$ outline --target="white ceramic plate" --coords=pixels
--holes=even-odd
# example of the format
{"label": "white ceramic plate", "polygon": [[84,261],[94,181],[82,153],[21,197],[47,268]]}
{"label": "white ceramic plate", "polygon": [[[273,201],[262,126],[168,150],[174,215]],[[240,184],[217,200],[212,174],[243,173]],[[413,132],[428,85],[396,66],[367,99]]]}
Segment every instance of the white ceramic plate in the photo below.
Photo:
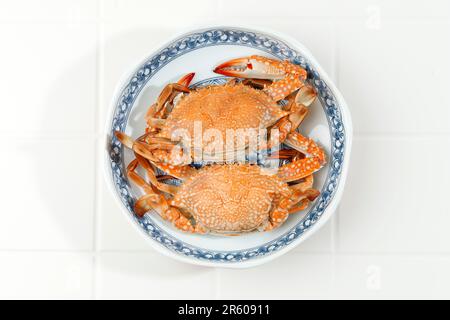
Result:
{"label": "white ceramic plate", "polygon": [[[230,27],[215,27],[208,29],[201,29],[188,32],[149,54],[148,58],[130,72],[113,99],[107,130],[106,164],[107,178],[111,183],[112,190],[131,222],[157,250],[179,260],[202,265],[228,267],[246,267],[261,264],[283,254],[296,246],[321,227],[335,210],[343,191],[351,147],[352,130],[349,112],[343,98],[329,78],[309,51],[297,41],[279,33]],[[306,120],[302,123],[301,132],[319,142],[326,151],[328,161],[326,166],[316,173],[314,187],[322,193],[307,210],[293,215],[280,227],[270,232],[259,233],[257,232],[235,237],[189,234],[178,231],[169,223],[161,219],[157,214],[149,213],[142,218],[137,217],[133,211],[133,203],[140,193],[135,187],[130,185],[125,174],[125,169],[132,157],[132,153],[122,147],[112,133],[117,129],[135,137],[139,136],[145,129],[144,115],[149,105],[155,101],[162,88],[167,84],[175,81],[188,72],[196,72],[193,83],[220,81],[212,71],[213,67],[229,59],[251,55],[256,54],[279,59],[286,59],[300,65],[308,71],[310,84],[314,86],[319,94],[318,98],[310,108],[310,112]]]}

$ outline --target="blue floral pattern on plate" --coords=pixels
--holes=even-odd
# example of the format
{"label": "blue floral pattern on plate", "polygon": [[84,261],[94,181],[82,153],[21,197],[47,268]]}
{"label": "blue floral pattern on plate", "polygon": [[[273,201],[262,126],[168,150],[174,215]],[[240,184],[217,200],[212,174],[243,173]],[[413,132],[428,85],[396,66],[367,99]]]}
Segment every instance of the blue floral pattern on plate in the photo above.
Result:
{"label": "blue floral pattern on plate", "polygon": [[[219,262],[239,262],[270,254],[283,248],[299,237],[318,221],[331,201],[339,183],[346,145],[344,124],[342,120],[340,108],[337,101],[325,82],[321,79],[319,74],[300,53],[294,50],[284,43],[265,34],[234,29],[228,29],[220,28],[187,35],[175,41],[150,58],[139,67],[122,91],[115,107],[109,138],[109,160],[115,187],[123,203],[133,217],[143,230],[154,240],[169,249],[183,255],[198,259]],[[219,45],[233,45],[254,47],[282,59],[286,59],[308,70],[308,78],[319,94],[319,99],[325,111],[329,125],[331,138],[331,151],[329,163],[329,171],[320,195],[307,215],[292,229],[280,237],[261,246],[245,250],[227,251],[213,251],[193,246],[183,242],[166,233],[157,226],[148,217],[138,218],[133,211],[134,199],[130,190],[130,186],[123,169],[123,148],[113,133],[115,130],[125,131],[129,114],[137,97],[142,89],[153,75],[168,63],[181,55],[199,48]]]}

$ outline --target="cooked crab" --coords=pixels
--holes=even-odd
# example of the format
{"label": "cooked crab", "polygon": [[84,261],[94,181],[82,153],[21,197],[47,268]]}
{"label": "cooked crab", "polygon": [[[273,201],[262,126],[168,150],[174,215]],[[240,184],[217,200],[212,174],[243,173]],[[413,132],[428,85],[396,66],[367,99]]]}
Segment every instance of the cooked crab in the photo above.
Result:
{"label": "cooked crab", "polygon": [[[127,169],[128,177],[144,190],[145,194],[135,202],[135,211],[138,215],[142,215],[152,209],[156,210],[162,218],[169,220],[180,230],[199,233],[211,232],[225,234],[231,234],[247,232],[255,230],[266,231],[273,229],[281,225],[287,218],[289,214],[303,209],[320,194],[317,190],[312,189],[313,179],[312,173],[316,171],[324,164],[325,158],[324,152],[311,140],[296,134],[293,146],[309,156],[304,158],[293,158],[291,162],[279,168],[275,173],[267,172],[262,168],[256,165],[246,164],[216,164],[196,169],[190,166],[175,166],[163,163],[156,163],[156,166],[170,175],[183,181],[180,186],[165,184],[158,179],[150,162],[145,158],[136,153],[136,159],[131,162]],[[146,171],[150,184],[145,181],[135,170],[140,164]],[[135,142],[127,136],[124,140],[125,145],[132,148]],[[283,157],[290,156],[286,152]],[[294,184],[287,184],[295,180]]]}
{"label": "cooked crab", "polygon": [[[218,154],[224,160],[229,158],[224,155],[228,152],[220,142],[227,139],[226,146],[233,146],[231,152],[248,147],[249,141],[248,136],[239,148],[237,134],[232,137],[226,134],[231,130],[262,129],[278,129],[278,135],[270,135],[267,142],[259,144],[258,149],[268,149],[289,139],[306,115],[309,106],[317,96],[313,88],[305,84],[306,71],[299,66],[286,61],[280,61],[259,56],[252,56],[245,58],[234,59],[215,67],[214,72],[225,75],[251,79],[265,79],[240,82],[232,80],[223,85],[216,85],[190,90],[188,87],[194,75],[192,72],[175,83],[170,84],[163,89],[156,102],[149,109],[146,117],[147,123],[147,134],[142,140],[137,142],[133,150],[153,162],[165,162],[177,165],[191,163],[196,155],[200,155],[201,160],[219,159]],[[204,137],[208,129],[214,129],[222,139],[219,143],[215,136]],[[290,101],[287,107],[281,107],[277,102],[289,96]],[[200,141],[196,139],[196,131],[200,130]],[[181,144],[182,148],[174,148]],[[296,95],[290,95],[298,91]]]}

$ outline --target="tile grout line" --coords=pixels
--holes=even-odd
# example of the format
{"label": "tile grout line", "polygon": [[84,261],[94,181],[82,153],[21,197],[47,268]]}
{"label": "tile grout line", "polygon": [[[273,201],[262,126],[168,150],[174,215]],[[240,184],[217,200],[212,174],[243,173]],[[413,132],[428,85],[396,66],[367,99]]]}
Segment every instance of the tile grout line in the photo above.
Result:
{"label": "tile grout line", "polygon": [[95,226],[94,251],[97,252],[98,250],[99,241],[98,234],[97,230],[99,226],[98,219],[98,212],[100,208],[98,199],[99,193],[99,181],[101,177],[99,160],[100,162],[99,150],[102,139],[102,129],[100,125],[100,118],[101,107],[103,104],[103,98],[101,93],[103,92],[103,82],[102,77],[104,68],[103,61],[104,52],[103,51],[103,46],[104,42],[103,35],[103,27],[102,16],[103,4],[102,0],[97,0],[98,6],[97,37],[97,54],[96,61],[97,65],[96,104],[95,120],[96,124],[96,181],[97,179],[96,188],[96,194],[95,198],[97,199],[96,203]]}
{"label": "tile grout line", "polygon": [[[336,261],[337,253],[339,246],[338,244],[339,240],[339,222],[340,206],[338,205],[334,214],[332,221],[332,241],[331,270],[331,284],[330,293],[334,296],[334,289],[336,285],[337,274],[336,273]],[[339,40],[338,38],[340,33],[338,27],[339,29],[339,19],[334,18],[332,23],[333,29],[333,58],[332,62],[333,68],[333,77],[337,88],[340,88],[339,77],[340,79],[339,56]]]}
{"label": "tile grout line", "polygon": [[221,295],[221,270],[220,268],[216,268],[215,287],[215,299],[219,300]]}
{"label": "tile grout line", "polygon": [[[340,43],[339,39],[340,33],[340,22],[337,20],[335,20],[333,29],[334,37],[334,53],[333,61],[336,85],[339,89],[340,85],[340,63],[339,65],[340,57]],[[333,255],[334,253],[333,259],[333,263],[339,248],[339,230],[340,210],[340,206],[338,205],[336,212],[333,229],[334,233],[333,234]]]}
{"label": "tile grout line", "polygon": [[92,288],[92,299],[97,299],[97,283],[99,259],[98,255],[99,249],[99,215],[100,207],[99,200],[100,192],[99,188],[100,184],[101,174],[100,166],[99,162],[101,158],[99,149],[101,145],[101,141],[100,112],[103,101],[102,97],[103,87],[102,74],[103,76],[103,43],[104,45],[103,36],[103,0],[97,0],[97,23],[96,30],[97,34],[96,45],[96,97],[95,120],[96,135],[94,156],[95,158],[95,180],[94,184],[95,188],[94,203],[93,232],[93,265]]}
{"label": "tile grout line", "polygon": [[[81,254],[95,256],[102,254],[119,254],[119,255],[128,253],[131,254],[140,254],[160,256],[160,253],[147,250],[130,250],[126,249],[114,250],[104,250],[96,252],[91,250],[79,250],[57,249],[0,249],[0,254],[26,254],[30,253],[45,254]],[[354,251],[345,250],[338,253],[338,255],[347,256],[390,256],[413,257],[435,257],[450,258],[450,251],[437,251],[435,252],[419,251]],[[324,251],[312,252],[308,252],[290,251],[289,255],[303,255],[318,256],[331,254]]]}

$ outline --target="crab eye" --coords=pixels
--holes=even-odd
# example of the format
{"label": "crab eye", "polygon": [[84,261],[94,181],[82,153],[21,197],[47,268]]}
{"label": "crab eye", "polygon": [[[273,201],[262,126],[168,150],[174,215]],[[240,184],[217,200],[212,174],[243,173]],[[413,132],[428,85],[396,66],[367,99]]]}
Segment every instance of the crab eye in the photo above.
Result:
{"label": "crab eye", "polygon": [[248,69],[252,70],[253,68],[252,64],[250,63],[248,63],[247,66]]}

